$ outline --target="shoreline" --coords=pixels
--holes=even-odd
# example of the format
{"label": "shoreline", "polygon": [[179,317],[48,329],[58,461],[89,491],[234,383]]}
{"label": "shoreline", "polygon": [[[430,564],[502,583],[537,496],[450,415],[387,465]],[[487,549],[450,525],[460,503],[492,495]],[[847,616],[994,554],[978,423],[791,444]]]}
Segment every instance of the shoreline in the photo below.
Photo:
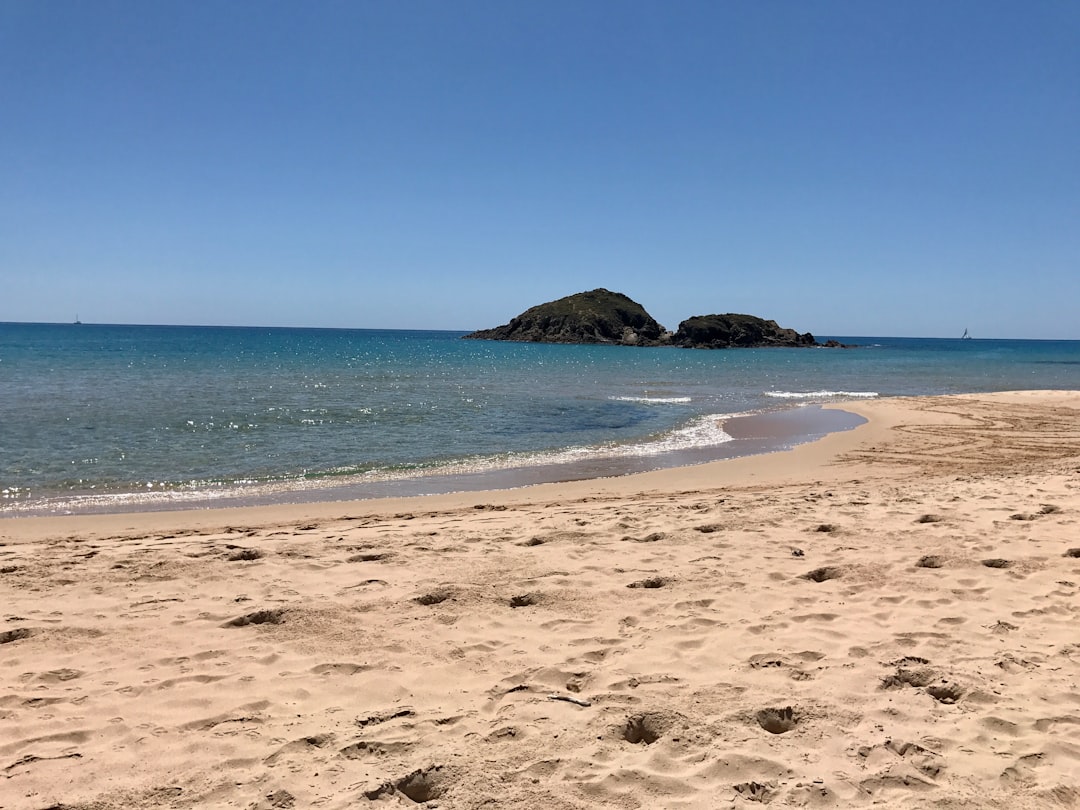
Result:
{"label": "shoreline", "polygon": [[1031,809],[1080,806],[1080,724],[1075,723],[1080,657],[1075,628],[1080,616],[1080,390],[881,399],[843,405],[869,421],[791,450],[612,478],[410,498],[221,509],[0,520],[0,583],[7,607],[0,624],[0,756],[7,810],[235,806],[261,810],[314,806],[338,810],[436,804],[445,810],[541,806],[561,810],[778,806]]}
{"label": "shoreline", "polygon": [[638,454],[626,452],[637,445],[619,446],[606,453],[601,449],[556,461],[543,461],[544,453],[529,464],[529,454],[508,458],[505,465],[483,465],[474,471],[464,462],[420,473],[370,477],[363,475],[284,482],[277,484],[233,485],[223,491],[205,487],[189,492],[180,488],[167,493],[147,492],[104,494],[81,493],[0,504],[0,521],[25,517],[179,511],[327,502],[356,501],[515,489],[543,483],[556,483],[618,477],[656,470],[692,466],[732,458],[778,452],[816,440],[829,433],[854,429],[866,419],[846,409],[815,404],[780,407],[767,411],[715,416],[716,425],[729,437],[725,442],[652,453],[648,441],[639,446],[646,450]]}
{"label": "shoreline", "polygon": [[[407,510],[427,511],[485,505],[503,508],[519,502],[573,500],[593,497],[617,497],[636,490],[678,491],[694,486],[703,477],[719,487],[746,479],[785,480],[788,467],[809,471],[826,466],[831,455],[842,451],[852,443],[890,428],[892,420],[864,407],[866,400],[818,405],[821,411],[839,412],[862,420],[860,424],[799,440],[788,419],[760,421],[765,414],[736,415],[733,420],[746,421],[748,426],[738,429],[739,439],[749,450],[704,461],[612,475],[588,475],[555,480],[525,481],[515,485],[453,489],[428,493],[333,499],[318,497],[329,489],[318,490],[311,500],[274,500],[256,503],[214,504],[107,511],[86,511],[63,513],[0,514],[0,540],[8,539],[32,526],[32,534],[42,537],[70,526],[104,531],[147,530],[163,524],[188,531],[233,524],[273,525],[280,522],[327,520],[343,513],[387,514]],[[769,413],[789,414],[803,408],[790,408]],[[491,478],[503,477],[507,471],[493,471]]]}

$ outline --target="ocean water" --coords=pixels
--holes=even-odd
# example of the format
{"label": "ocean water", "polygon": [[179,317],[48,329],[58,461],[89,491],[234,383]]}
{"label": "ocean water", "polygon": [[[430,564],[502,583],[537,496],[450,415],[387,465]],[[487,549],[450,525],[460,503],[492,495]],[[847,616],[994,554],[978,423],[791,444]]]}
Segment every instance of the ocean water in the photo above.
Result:
{"label": "ocean water", "polygon": [[732,415],[796,409],[807,418],[784,434],[784,443],[856,424],[813,408],[816,404],[859,398],[1043,388],[1080,389],[1080,342],[839,337],[859,349],[694,350],[529,344],[461,340],[461,332],[17,324],[0,324],[0,516],[30,513],[163,508],[430,492],[612,474],[707,460],[736,452],[723,420]]}

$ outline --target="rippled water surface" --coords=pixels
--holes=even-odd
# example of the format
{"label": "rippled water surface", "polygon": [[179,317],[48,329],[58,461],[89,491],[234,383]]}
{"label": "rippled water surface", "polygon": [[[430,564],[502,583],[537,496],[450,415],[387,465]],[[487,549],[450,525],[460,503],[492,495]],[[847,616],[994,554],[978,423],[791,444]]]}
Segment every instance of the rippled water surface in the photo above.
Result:
{"label": "rippled water surface", "polygon": [[718,417],[850,398],[1040,388],[1080,388],[1080,342],[840,338],[861,345],[854,349],[777,349],[710,351],[463,341],[460,332],[0,324],[0,513],[46,503],[63,510],[85,497],[112,504],[207,500],[244,487],[271,487],[280,492],[360,480],[414,479],[513,468],[543,468],[558,478],[558,465],[591,458],[602,472],[604,459],[655,459],[655,467],[731,441]]}

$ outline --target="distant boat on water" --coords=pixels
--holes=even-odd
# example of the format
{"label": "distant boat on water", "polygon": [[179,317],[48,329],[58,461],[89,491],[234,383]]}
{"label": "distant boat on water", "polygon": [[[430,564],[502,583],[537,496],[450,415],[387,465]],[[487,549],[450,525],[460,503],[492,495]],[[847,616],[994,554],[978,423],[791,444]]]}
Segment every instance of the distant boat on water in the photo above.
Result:
{"label": "distant boat on water", "polygon": [[74,321],[74,325],[82,325],[82,323],[77,313]]}
{"label": "distant boat on water", "polygon": [[972,339],[967,328],[965,328],[963,333],[960,339],[963,340],[968,340]]}

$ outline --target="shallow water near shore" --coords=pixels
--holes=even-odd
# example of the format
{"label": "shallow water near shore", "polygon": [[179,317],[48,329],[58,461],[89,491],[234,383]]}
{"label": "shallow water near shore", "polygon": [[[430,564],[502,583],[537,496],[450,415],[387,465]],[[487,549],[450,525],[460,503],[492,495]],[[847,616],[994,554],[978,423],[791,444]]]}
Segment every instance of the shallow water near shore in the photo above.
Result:
{"label": "shallow water near shore", "polygon": [[[853,424],[811,405],[855,398],[1045,388],[1080,389],[1080,342],[839,338],[860,348],[703,351],[462,341],[460,332],[0,324],[0,515],[78,511],[114,511],[418,494],[617,475],[785,447]],[[754,420],[729,421],[732,415],[786,412],[766,425],[777,436],[740,435]]]}

